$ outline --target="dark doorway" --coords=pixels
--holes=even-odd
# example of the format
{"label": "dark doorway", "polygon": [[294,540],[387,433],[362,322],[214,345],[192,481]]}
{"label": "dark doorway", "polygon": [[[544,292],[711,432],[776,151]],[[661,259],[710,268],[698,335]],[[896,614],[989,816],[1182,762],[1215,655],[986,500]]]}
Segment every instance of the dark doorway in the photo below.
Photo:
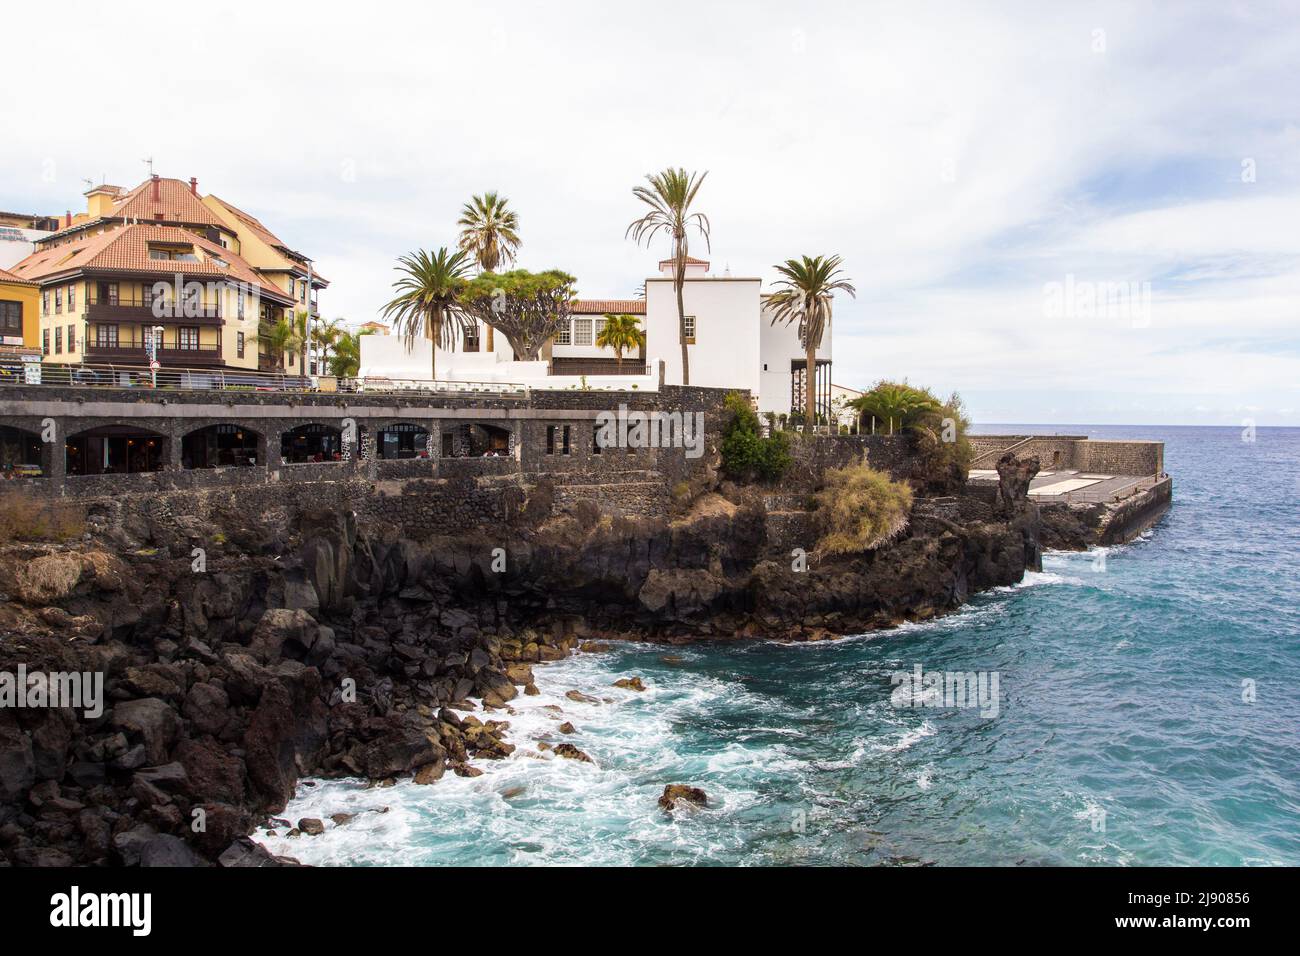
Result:
{"label": "dark doorway", "polygon": [[65,446],[66,472],[70,475],[122,474],[160,471],[163,467],[166,440],[161,435],[125,426],[105,426],[82,432],[68,438]]}
{"label": "dark doorway", "polygon": [[41,461],[41,450],[42,444],[38,435],[8,426],[0,426],[0,478],[8,479],[23,476],[38,476],[42,474]]}
{"label": "dark doorway", "polygon": [[281,455],[285,463],[294,463],[340,461],[342,456],[342,438],[340,430],[331,426],[317,423],[313,423],[299,426],[282,434],[281,445]]}
{"label": "dark doorway", "polygon": [[376,435],[376,453],[378,458],[383,460],[425,458],[429,457],[429,431],[422,426],[412,423],[398,423],[381,428]]}
{"label": "dark doorway", "polygon": [[208,468],[228,466],[249,466],[257,463],[258,434],[240,425],[223,423],[196,430],[184,436],[182,443],[182,466],[188,469]]}

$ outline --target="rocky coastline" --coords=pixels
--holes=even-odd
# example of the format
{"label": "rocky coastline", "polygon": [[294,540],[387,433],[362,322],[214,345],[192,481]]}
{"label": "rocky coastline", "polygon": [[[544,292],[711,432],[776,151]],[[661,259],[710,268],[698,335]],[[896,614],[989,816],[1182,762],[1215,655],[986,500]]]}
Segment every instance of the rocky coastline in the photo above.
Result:
{"label": "rocky coastline", "polygon": [[453,538],[405,539],[395,529],[359,527],[354,514],[310,508],[276,523],[232,512],[203,519],[165,514],[123,525],[92,517],[86,538],[64,545],[10,544],[0,554],[0,672],[103,673],[103,712],[93,718],[67,708],[0,709],[0,857],[16,865],[285,865],[247,837],[259,823],[314,833],[318,822],[278,819],[304,777],[360,777],[381,785],[409,776],[431,785],[445,774],[476,775],[472,760],[508,757],[510,700],[535,691],[532,665],[561,658],[588,641],[628,639],[669,643],[754,639],[817,640],[945,614],[979,591],[1015,583],[1040,563],[1043,522],[1023,494],[1035,464],[1014,463],[994,505],[966,497],[918,501],[905,535],[878,550],[836,558],[792,560],[786,534],[777,542],[762,495],[723,485],[671,520],[627,519],[583,506],[525,523]]}

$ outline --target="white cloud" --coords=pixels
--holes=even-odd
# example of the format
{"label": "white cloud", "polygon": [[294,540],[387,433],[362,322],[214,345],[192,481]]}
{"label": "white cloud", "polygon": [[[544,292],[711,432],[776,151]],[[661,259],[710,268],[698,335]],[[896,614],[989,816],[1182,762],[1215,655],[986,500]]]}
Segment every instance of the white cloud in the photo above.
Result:
{"label": "white cloud", "polygon": [[[1292,236],[1300,207],[1299,132],[1291,105],[1300,70],[1300,37],[1286,7],[1064,5],[662,3],[635,9],[600,3],[506,4],[266,5],[252,21],[213,5],[164,14],[144,3],[24,5],[7,12],[6,30],[54,53],[28,82],[7,82],[0,93],[7,130],[26,130],[0,154],[0,207],[55,213],[81,206],[82,177],[135,184],[153,155],[160,173],[188,178],[259,215],[290,244],[313,255],[333,284],[321,299],[327,313],[364,321],[387,300],[393,259],[411,249],[452,243],[458,206],[474,191],[501,189],[523,217],[524,265],[573,271],[584,294],[630,295],[662,251],[638,250],[622,236],[637,207],[629,191],[645,172],[670,163],[711,171],[700,201],[713,223],[716,267],[769,277],[771,263],[799,253],[839,252],[860,295],[837,306],[836,380],[855,385],[888,375],[965,391],[978,418],[1013,417],[1016,407],[1052,409],[1060,422],[1111,414],[1122,420],[1211,421],[1249,406],[1296,423],[1300,264]],[[1151,323],[1140,330],[1044,317],[1043,284],[1064,279],[1151,282]],[[1254,162],[1255,183],[1241,182],[1242,160]]]}

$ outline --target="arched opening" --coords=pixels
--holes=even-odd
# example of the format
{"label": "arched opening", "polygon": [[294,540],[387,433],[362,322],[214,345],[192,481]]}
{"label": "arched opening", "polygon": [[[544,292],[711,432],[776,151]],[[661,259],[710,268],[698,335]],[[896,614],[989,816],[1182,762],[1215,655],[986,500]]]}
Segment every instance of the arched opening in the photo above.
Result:
{"label": "arched opening", "polygon": [[429,454],[429,431],[423,426],[415,423],[404,422],[387,425],[377,430],[375,440],[375,456],[381,460],[394,460],[418,458],[427,458]]}
{"label": "arched opening", "polygon": [[198,469],[231,466],[250,466],[258,463],[258,452],[259,434],[241,425],[232,423],[222,423],[195,430],[185,435],[182,440],[182,466],[187,469]]}
{"label": "arched opening", "polygon": [[512,454],[511,433],[508,428],[478,423],[458,423],[444,426],[441,435],[440,457],[469,458],[492,457],[507,457]]}
{"label": "arched opening", "polygon": [[65,445],[66,474],[73,475],[123,474],[161,471],[165,461],[166,438],[156,433],[132,426],[110,425],[86,430],[68,438]]}
{"label": "arched opening", "polygon": [[310,462],[340,461],[342,457],[342,434],[339,428],[320,423],[311,423],[301,425],[283,433],[281,437],[281,454],[283,462],[291,464]]}
{"label": "arched opening", "polygon": [[0,426],[0,477],[7,479],[25,476],[35,477],[42,475],[41,459],[42,443],[38,435],[27,431],[9,426]]}

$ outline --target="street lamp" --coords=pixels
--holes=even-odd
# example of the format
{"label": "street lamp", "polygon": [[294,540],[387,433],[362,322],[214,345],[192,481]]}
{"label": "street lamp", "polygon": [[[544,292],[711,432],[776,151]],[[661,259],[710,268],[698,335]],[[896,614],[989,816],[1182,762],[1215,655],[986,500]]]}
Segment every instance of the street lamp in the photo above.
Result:
{"label": "street lamp", "polygon": [[152,333],[147,344],[147,351],[150,361],[151,382],[152,386],[156,388],[156,375],[160,364],[157,358],[158,350],[165,328],[161,326],[154,326],[150,331]]}

